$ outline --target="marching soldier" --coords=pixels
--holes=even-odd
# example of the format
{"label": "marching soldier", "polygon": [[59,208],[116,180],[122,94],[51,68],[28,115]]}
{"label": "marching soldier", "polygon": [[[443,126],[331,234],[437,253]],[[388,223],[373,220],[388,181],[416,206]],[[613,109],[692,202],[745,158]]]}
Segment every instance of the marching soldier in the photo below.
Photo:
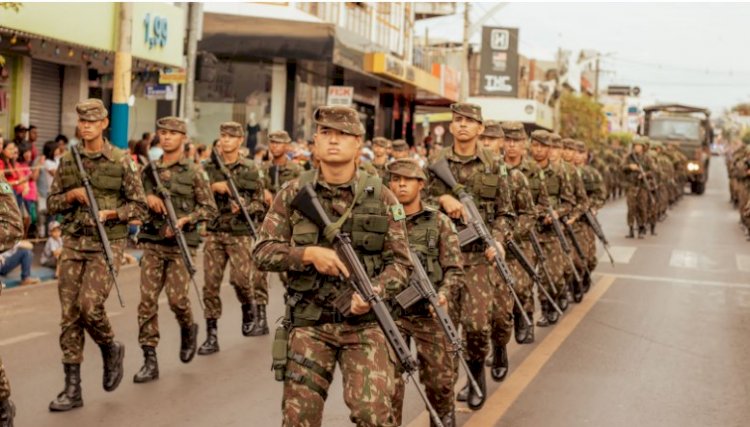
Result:
{"label": "marching soldier", "polygon": [[350,274],[327,239],[330,230],[321,230],[303,214],[292,207],[291,202],[305,184],[313,186],[323,207],[337,222],[331,225],[350,232],[353,246],[366,270],[377,293],[394,296],[405,286],[410,269],[410,261],[403,209],[394,196],[382,183],[382,179],[356,168],[356,158],[361,147],[364,129],[355,110],[345,107],[321,107],[315,111],[313,119],[317,126],[314,137],[319,169],[305,172],[279,192],[262,225],[253,255],[260,270],[287,272],[285,324],[276,331],[274,365],[277,379],[284,381],[282,408],[284,426],[320,426],[325,402],[336,364],[341,366],[344,382],[344,400],[350,411],[350,420],[358,426],[395,426],[392,403],[395,366],[389,357],[388,343],[367,303],[355,292],[351,298],[351,316],[344,316],[332,303],[351,286],[340,278]]}
{"label": "marching soldier", "polygon": [[188,270],[182,259],[181,250],[166,219],[167,208],[151,175],[154,164],[161,183],[169,193],[177,218],[177,226],[182,229],[187,243],[193,251],[201,243],[196,224],[213,219],[218,214],[207,176],[200,167],[184,156],[184,144],[187,138],[185,121],[176,117],[165,117],[156,121],[157,133],[164,153],[160,160],[146,166],[142,175],[150,217],[145,221],[139,234],[139,240],[144,251],[141,261],[141,301],[138,307],[139,339],[144,355],[144,364],[134,378],[134,383],[145,383],[159,378],[159,372],[156,351],[160,336],[158,322],[158,299],[163,289],[180,326],[181,334],[180,360],[186,364],[194,357],[197,347],[198,326],[194,321],[188,294],[190,278]]}
{"label": "marching soldier", "polygon": [[500,123],[492,120],[487,120],[484,124],[484,130],[480,136],[479,140],[483,147],[490,151],[495,158],[500,159],[502,156],[503,139],[504,135]]}
{"label": "marching soldier", "polygon": [[372,142],[372,148],[374,155],[371,165],[374,167],[380,177],[384,179],[387,179],[386,167],[389,160],[387,152],[390,141],[383,137],[375,137]]}
{"label": "marching soldier", "polygon": [[[103,387],[107,392],[118,388],[123,375],[124,344],[114,340],[114,334],[105,310],[104,304],[114,283],[108,272],[107,261],[93,221],[86,206],[89,202],[72,155],[69,151],[62,158],[48,196],[48,210],[50,215],[63,215],[63,249],[59,263],[59,293],[62,314],[60,344],[62,350],[65,375],[65,388],[49,406],[50,411],[66,411],[83,406],[80,383],[80,365],[83,360],[84,330],[100,346],[104,365]],[[117,271],[125,247],[129,221],[142,218],[146,211],[144,190],[135,164],[125,152],[114,147],[102,135],[109,123],[108,113],[100,99],[88,99],[77,104],[78,128],[82,142],[80,148],[83,166],[89,176],[100,211],[99,215],[111,244]]]}
{"label": "marching soldier", "polygon": [[[414,159],[400,159],[389,164],[390,188],[404,208],[409,244],[419,256],[431,281],[437,289],[440,303],[450,312],[454,311],[463,283],[463,260],[457,233],[453,222],[444,214],[422,203],[420,193],[424,187],[426,176]],[[445,426],[455,426],[454,398],[453,391],[457,377],[458,362],[455,355],[449,351],[450,344],[437,319],[432,316],[426,301],[421,301],[402,313],[398,323],[403,335],[415,339],[420,364],[420,380],[425,386],[427,396]],[[397,374],[394,407],[397,425],[401,425],[402,410],[405,387],[403,377]]]}
{"label": "marching soldier", "polygon": [[[573,162],[577,152],[576,141],[570,138],[566,138],[562,140],[563,148],[560,163],[565,169],[566,175],[571,182],[576,200],[571,211],[564,219],[567,224],[571,225],[576,240],[580,242],[583,238],[580,227],[579,218],[589,209],[589,203],[585,188],[579,172],[573,164]],[[582,274],[583,284],[582,282],[583,289],[579,288],[571,271],[568,275],[568,285],[567,289],[572,292],[574,301],[579,302],[583,296],[583,291],[588,289],[591,278],[586,274]],[[575,263],[575,267],[580,272],[584,272],[583,266],[586,260],[581,259],[574,250],[572,254]]]}
{"label": "marching soldier", "polygon": [[627,197],[627,221],[629,228],[629,234],[625,237],[630,238],[635,238],[634,232],[636,225],[638,228],[638,238],[642,239],[646,233],[646,226],[648,218],[650,183],[651,178],[649,165],[644,156],[646,141],[645,137],[636,137],[632,143],[632,151],[624,160],[621,166],[621,170],[628,184]]}
{"label": "marching soldier", "polygon": [[[23,236],[23,222],[12,188],[7,182],[3,174],[0,175],[0,252],[3,252],[13,247]],[[5,373],[1,358],[0,361],[0,427],[13,427],[13,421],[15,414],[15,406],[10,399],[11,391],[10,385]],[[2,292],[2,284],[0,284],[0,292]]]}
{"label": "marching soldier", "polygon": [[243,203],[251,215],[260,216],[265,210],[263,203],[264,193],[262,172],[252,160],[240,156],[239,150],[244,141],[244,129],[241,124],[234,122],[226,122],[220,125],[219,153],[232,177],[243,200],[235,201],[231,196],[227,178],[214,161],[208,162],[205,168],[209,178],[219,214],[207,227],[208,234],[204,248],[205,272],[205,280],[203,292],[207,333],[207,338],[198,351],[198,355],[208,355],[220,351],[217,334],[218,326],[217,322],[222,313],[222,303],[220,297],[220,288],[226,266],[229,264],[229,280],[241,304],[242,314],[242,334],[247,337],[254,331],[256,321],[260,326],[267,325],[265,305],[255,305],[251,277],[252,264],[251,251],[253,235],[249,225],[239,213],[240,209],[238,203]]}
{"label": "marching soldier", "polygon": [[[513,324],[513,301],[510,290],[497,271],[492,261],[496,254],[494,248],[488,248],[483,241],[476,241],[462,247],[466,280],[461,303],[461,321],[467,341],[467,363],[484,396],[480,398],[467,383],[458,396],[459,401],[466,401],[471,409],[479,410],[486,400],[486,385],[484,373],[484,361],[489,353],[492,323],[506,344],[510,340]],[[479,137],[484,130],[481,106],[465,103],[451,104],[452,118],[450,130],[455,140],[454,144],[441,150],[434,161],[446,159],[457,182],[473,194],[477,201],[477,207],[500,246],[512,234],[513,206],[507,181],[501,178],[501,163],[491,153],[479,144]],[[430,202],[440,207],[456,224],[460,224],[466,213],[463,204],[452,195],[452,190],[436,177],[432,177],[426,190]],[[501,345],[497,357],[502,358],[505,345]]]}
{"label": "marching soldier", "polygon": [[[576,141],[576,154],[573,158],[574,164],[578,169],[581,178],[589,201],[589,208],[592,215],[596,215],[597,211],[603,207],[608,197],[608,192],[604,183],[604,180],[599,171],[591,165],[587,163],[589,158],[589,152],[585,144],[581,141]],[[574,225],[574,230],[583,237],[581,239],[581,244],[585,254],[587,266],[589,271],[594,271],[598,263],[596,249],[596,236],[593,229],[590,225],[579,220]],[[590,285],[590,277],[585,284]]]}

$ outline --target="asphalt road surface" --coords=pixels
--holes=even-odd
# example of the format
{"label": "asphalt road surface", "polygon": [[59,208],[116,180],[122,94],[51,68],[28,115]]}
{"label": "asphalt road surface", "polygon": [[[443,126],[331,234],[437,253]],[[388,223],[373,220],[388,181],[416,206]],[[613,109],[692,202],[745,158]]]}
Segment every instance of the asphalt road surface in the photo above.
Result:
{"label": "asphalt road surface", "polygon": [[[592,426],[746,426],[750,417],[750,285],[746,279],[750,270],[750,246],[739,228],[737,213],[730,207],[723,159],[715,157],[711,167],[711,178],[704,196],[686,196],[657,229],[658,236],[639,240],[626,239],[625,200],[612,201],[599,215],[610,240],[616,264],[613,268],[602,255],[594,285],[581,304],[573,305],[555,328],[537,329],[536,344],[509,347],[511,372],[502,385],[490,381],[490,395],[484,409],[473,414],[462,403],[457,406],[460,426],[534,426],[557,427]],[[118,390],[109,394],[101,389],[101,359],[98,347],[88,338],[82,367],[84,407],[67,413],[51,414],[46,407],[64,385],[58,340],[59,305],[54,284],[7,290],[0,300],[0,352],[12,385],[12,397],[19,409],[15,425],[40,427],[129,426],[279,426],[281,385],[272,379],[270,349],[272,337],[244,338],[240,332],[240,310],[232,289],[223,287],[224,315],[219,322],[220,353],[210,356],[198,356],[187,366],[178,361],[179,330],[163,297],[160,305],[162,340],[158,348],[161,379],[149,384],[132,384],[132,378],[143,360],[137,340],[138,269],[133,267],[124,269],[119,277],[127,307],[120,308],[113,294],[107,305],[117,338],[126,344],[125,377]],[[327,401],[324,426],[350,426],[338,374]],[[416,395],[409,384],[404,419],[408,426],[428,426],[428,420]],[[275,320],[282,314],[281,285],[272,281],[269,318]],[[206,336],[198,305],[193,306],[200,325],[200,342]]]}

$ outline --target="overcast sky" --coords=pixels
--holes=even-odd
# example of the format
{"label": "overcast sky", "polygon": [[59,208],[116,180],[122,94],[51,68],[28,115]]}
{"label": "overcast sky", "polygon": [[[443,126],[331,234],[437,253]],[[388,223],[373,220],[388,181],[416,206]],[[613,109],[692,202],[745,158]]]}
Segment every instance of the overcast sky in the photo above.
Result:
{"label": "overcast sky", "polygon": [[[750,4],[683,3],[508,3],[486,22],[487,26],[518,27],[521,54],[531,58],[553,60],[558,47],[576,52],[582,49],[595,49],[603,54],[612,53],[602,63],[601,88],[611,84],[627,84],[641,87],[643,100],[663,102],[679,102],[709,107],[716,113],[739,102],[750,102]],[[429,26],[429,37],[460,40],[462,32],[462,14],[455,16],[419,21],[416,27],[417,35],[423,35],[425,26]],[[495,3],[472,3],[472,20],[476,21],[492,9]],[[471,40],[479,44],[481,30]]]}

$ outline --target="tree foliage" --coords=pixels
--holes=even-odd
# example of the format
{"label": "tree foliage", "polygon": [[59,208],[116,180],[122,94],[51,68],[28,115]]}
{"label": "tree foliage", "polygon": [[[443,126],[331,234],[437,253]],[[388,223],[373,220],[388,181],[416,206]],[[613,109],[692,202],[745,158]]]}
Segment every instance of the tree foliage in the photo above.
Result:
{"label": "tree foliage", "polygon": [[732,107],[731,111],[736,113],[742,116],[750,116],[750,103],[741,103]]}
{"label": "tree foliage", "polygon": [[567,137],[583,141],[588,145],[595,145],[600,143],[603,139],[605,135],[604,126],[607,122],[606,117],[603,112],[602,106],[587,96],[581,96],[570,92],[563,93],[560,99],[560,122],[561,126],[560,133],[563,137]]}
{"label": "tree foliage", "polygon": [[17,12],[19,11],[22,5],[22,3],[18,2],[0,2],[0,8],[3,9],[7,10],[11,9]]}

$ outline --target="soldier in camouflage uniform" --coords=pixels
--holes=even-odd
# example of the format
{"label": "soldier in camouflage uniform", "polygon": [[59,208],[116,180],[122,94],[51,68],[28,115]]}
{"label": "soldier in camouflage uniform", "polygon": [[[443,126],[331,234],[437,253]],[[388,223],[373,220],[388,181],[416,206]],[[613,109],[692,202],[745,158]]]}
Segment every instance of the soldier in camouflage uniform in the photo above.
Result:
{"label": "soldier in camouflage uniform", "polygon": [[[256,322],[265,327],[264,333],[268,333],[265,306],[255,304],[253,290],[251,283],[251,271],[255,268],[251,256],[252,230],[240,213],[238,202],[232,199],[226,177],[214,160],[205,165],[219,213],[216,218],[208,223],[208,234],[204,248],[205,275],[203,293],[207,333],[207,338],[198,351],[198,355],[208,355],[220,351],[217,334],[218,328],[217,322],[222,313],[222,303],[220,297],[220,290],[225,268],[229,264],[229,280],[241,305],[242,315],[242,335],[247,336],[254,332]],[[219,153],[239,192],[243,203],[251,217],[260,217],[265,212],[263,174],[252,160],[240,156],[239,150],[244,140],[244,126],[235,122],[225,122],[220,125]]]}
{"label": "soldier in camouflage uniform", "polygon": [[190,362],[195,354],[197,346],[198,325],[194,323],[188,292],[190,277],[173,232],[167,221],[167,209],[153,180],[152,164],[156,167],[161,183],[169,193],[177,218],[177,224],[183,231],[185,240],[193,252],[201,242],[196,223],[214,219],[217,211],[206,173],[189,159],[183,156],[186,138],[186,121],[176,117],[164,117],[156,122],[157,133],[164,153],[161,159],[146,166],[141,174],[150,214],[139,232],[139,240],[144,251],[141,261],[141,300],[138,307],[139,341],[144,354],[144,364],[133,379],[135,383],[145,383],[159,378],[158,363],[155,350],[160,338],[158,320],[158,298],[164,290],[170,307],[174,313],[181,330],[180,360],[184,363]]}
{"label": "soldier in camouflage uniform", "polygon": [[387,179],[386,167],[388,163],[389,159],[387,152],[390,141],[383,137],[375,137],[372,142],[372,148],[374,155],[374,157],[370,164],[372,165],[377,172],[379,176],[385,180]]}
{"label": "soldier in camouflage uniform", "polygon": [[392,159],[408,158],[410,155],[409,146],[405,140],[401,139],[397,139],[392,142]]}
{"label": "soldier in camouflage uniform", "polygon": [[649,189],[651,177],[650,163],[646,161],[645,155],[646,137],[636,137],[632,143],[632,151],[622,162],[620,169],[628,185],[627,198],[627,221],[629,228],[629,234],[625,237],[630,238],[636,237],[634,232],[636,225],[638,228],[638,238],[642,239],[646,233],[646,224],[648,223],[649,201]]}
{"label": "soldier in camouflage uniform", "polygon": [[[21,214],[18,208],[12,188],[7,182],[3,174],[0,174],[0,253],[11,249],[23,236],[23,222]],[[10,385],[5,373],[1,358],[0,361],[0,427],[13,427],[13,421],[15,414],[15,406],[10,399],[11,392]],[[0,282],[0,292],[2,292],[2,285]]]}
{"label": "soldier in camouflage uniform", "polygon": [[[606,201],[608,194],[603,178],[598,170],[588,163],[589,159],[589,151],[586,146],[582,141],[576,141],[576,147],[577,153],[574,157],[574,163],[578,170],[585,188],[589,204],[589,209],[592,215],[596,215],[597,211],[603,207]],[[592,228],[584,218],[573,224],[577,234],[582,236],[580,243],[586,256],[586,262],[589,271],[593,271],[597,265],[596,236]],[[587,290],[590,285],[590,277],[585,284]]]}
{"label": "soldier in camouflage uniform", "polygon": [[[87,207],[88,199],[72,155],[69,151],[61,159],[59,168],[50,189],[48,200],[49,215],[63,215],[63,248],[59,263],[59,294],[62,313],[60,343],[62,349],[65,374],[65,388],[50,405],[50,411],[66,411],[83,405],[80,383],[80,364],[83,359],[84,331],[88,332],[91,337],[100,347],[104,364],[103,388],[110,392],[117,388],[123,375],[124,344],[114,340],[114,334],[105,310],[104,304],[114,283],[108,271],[107,262],[94,222]],[[88,99],[77,104],[78,127],[81,137],[80,153],[83,165],[90,179],[99,209],[99,215],[111,244],[114,255],[114,268],[118,270],[127,239],[129,221],[144,217],[146,210],[144,190],[135,164],[126,153],[112,146],[102,135],[108,124],[107,111],[99,99]]]}
{"label": "soldier in camouflage uniform", "polygon": [[[419,256],[431,281],[437,290],[440,303],[450,312],[455,310],[463,284],[463,260],[457,233],[453,222],[444,214],[422,203],[420,193],[427,177],[414,159],[399,159],[389,164],[390,188],[404,207],[409,244]],[[458,356],[450,352],[450,343],[437,319],[431,315],[429,304],[423,300],[402,313],[398,324],[405,338],[412,338],[416,343],[420,372],[420,381],[424,384],[428,399],[446,426],[455,426],[454,399],[453,391],[457,378]],[[396,423],[401,426],[405,384],[402,376],[397,375],[395,396],[393,400]]]}
{"label": "soldier in camouflage uniform", "polygon": [[311,185],[317,193],[319,201],[330,217],[339,219],[341,229],[351,234],[352,243],[376,290],[380,295],[394,296],[405,287],[410,269],[410,261],[403,209],[393,194],[383,185],[380,177],[367,174],[356,167],[356,157],[362,144],[364,129],[355,110],[345,107],[321,107],[314,112],[316,156],[320,162],[319,169],[305,172],[279,192],[261,227],[254,254],[258,267],[267,271],[288,272],[285,322],[276,332],[274,343],[274,366],[277,380],[284,381],[282,408],[284,426],[321,426],[325,401],[337,362],[342,370],[345,403],[350,408],[350,420],[358,426],[394,426],[395,422],[392,407],[395,367],[385,336],[377,324],[368,304],[355,293],[351,296],[351,316],[345,316],[333,306],[334,300],[351,287],[339,277],[349,273],[322,231],[302,213],[291,207],[291,203],[303,185]]}
{"label": "soldier in camouflage uniform", "polygon": [[491,152],[494,158],[501,159],[503,155],[502,151],[504,135],[499,122],[491,120],[484,121],[484,130],[480,136],[479,141],[483,147]]}
{"label": "soldier in camouflage uniform", "polygon": [[[481,108],[475,104],[459,103],[450,106],[453,114],[450,130],[455,139],[454,146],[443,148],[435,160],[446,159],[453,175],[459,184],[464,186],[475,198],[475,202],[485,222],[500,246],[512,235],[514,214],[509,185],[501,175],[501,163],[487,150],[480,146],[478,139],[484,129]],[[495,255],[495,248],[487,248],[483,241],[476,241],[462,247],[466,280],[461,303],[461,316],[463,328],[467,341],[467,362],[482,391],[486,387],[484,371],[484,361],[489,352],[492,323],[504,342],[498,343],[504,347],[510,339],[513,323],[513,300],[508,287],[495,268],[493,260]],[[439,206],[458,225],[466,215],[464,206],[451,194],[452,190],[433,175],[426,190],[427,202]],[[483,406],[485,399],[480,399],[467,384],[458,396],[459,401],[466,400],[471,409],[478,410]],[[502,257],[506,254],[496,254]]]}

